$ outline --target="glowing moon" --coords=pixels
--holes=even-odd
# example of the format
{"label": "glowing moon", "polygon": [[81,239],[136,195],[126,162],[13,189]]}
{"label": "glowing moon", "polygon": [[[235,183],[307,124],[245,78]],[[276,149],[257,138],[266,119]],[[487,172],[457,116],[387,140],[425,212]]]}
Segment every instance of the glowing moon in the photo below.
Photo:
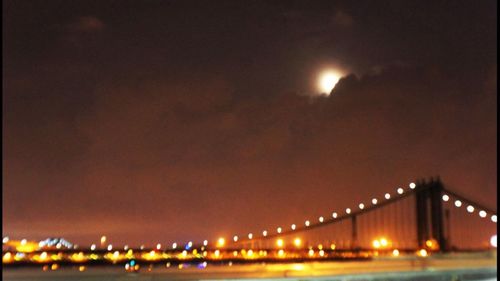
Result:
{"label": "glowing moon", "polygon": [[319,81],[318,87],[320,91],[324,94],[329,95],[330,93],[338,82],[342,75],[337,72],[332,71],[328,71],[321,74]]}

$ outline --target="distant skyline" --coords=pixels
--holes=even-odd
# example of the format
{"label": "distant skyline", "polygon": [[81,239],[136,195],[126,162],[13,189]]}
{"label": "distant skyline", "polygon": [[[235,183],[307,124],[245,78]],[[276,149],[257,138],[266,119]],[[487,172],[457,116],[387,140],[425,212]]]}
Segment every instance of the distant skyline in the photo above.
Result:
{"label": "distant skyline", "polygon": [[[496,208],[497,182],[497,1],[221,1],[21,1],[3,0],[3,235],[32,238],[63,237],[76,244],[95,243],[103,234],[116,243],[148,243],[210,239],[301,221],[347,207],[421,178],[439,175],[445,185],[485,205]],[[343,75],[330,95],[321,95],[319,85],[322,72],[334,70]]]}

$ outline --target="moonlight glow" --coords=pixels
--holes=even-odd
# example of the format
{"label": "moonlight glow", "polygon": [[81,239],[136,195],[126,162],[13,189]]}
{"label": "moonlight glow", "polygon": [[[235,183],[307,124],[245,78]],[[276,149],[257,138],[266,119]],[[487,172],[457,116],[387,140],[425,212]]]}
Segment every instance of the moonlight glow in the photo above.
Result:
{"label": "moonlight glow", "polygon": [[320,77],[318,86],[321,93],[324,94],[329,95],[330,93],[338,82],[341,77],[341,74],[337,72],[333,71],[328,71],[321,74]]}

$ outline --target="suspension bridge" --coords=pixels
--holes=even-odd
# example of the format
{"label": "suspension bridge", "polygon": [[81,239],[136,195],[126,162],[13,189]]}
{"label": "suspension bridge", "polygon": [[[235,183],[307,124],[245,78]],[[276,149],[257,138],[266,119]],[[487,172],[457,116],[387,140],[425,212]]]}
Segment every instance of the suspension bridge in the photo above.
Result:
{"label": "suspension bridge", "polygon": [[[63,249],[54,244],[49,248],[39,248],[28,251],[17,251],[14,246],[3,253],[3,265],[7,267],[42,266],[43,271],[53,271],[65,266],[77,267],[79,271],[84,271],[91,265],[120,265],[131,271],[137,270],[141,266],[151,269],[159,265],[163,268],[205,268],[210,264],[223,264],[236,266],[265,263],[270,264],[297,263],[304,268],[310,262],[324,262],[348,261],[353,265],[367,266],[363,261],[388,258],[405,262],[398,267],[412,269],[423,266],[421,259],[429,259],[433,256],[444,257],[450,254],[457,255],[485,253],[489,252],[486,263],[491,267],[492,250],[496,248],[496,231],[497,215],[496,210],[478,203],[444,186],[439,177],[428,180],[419,180],[367,199],[342,210],[331,210],[325,215],[298,222],[292,223],[258,231],[236,234],[230,237],[219,237],[214,240],[176,242],[164,248],[159,244],[154,247],[141,247],[137,249],[107,245]],[[467,256],[465,264],[463,259],[455,259],[450,262],[456,266],[480,262],[481,258]],[[438,262],[434,261],[436,267],[444,266]],[[445,268],[453,267],[448,263]],[[381,268],[390,269],[386,266]]]}

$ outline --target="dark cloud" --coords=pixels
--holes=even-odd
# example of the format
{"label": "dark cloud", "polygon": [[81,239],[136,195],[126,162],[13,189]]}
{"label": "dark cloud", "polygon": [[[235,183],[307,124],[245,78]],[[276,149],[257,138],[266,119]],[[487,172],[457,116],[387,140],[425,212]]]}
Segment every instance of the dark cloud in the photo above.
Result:
{"label": "dark cloud", "polygon": [[105,25],[101,20],[94,16],[84,16],[78,18],[68,26],[70,30],[74,31],[87,32],[94,32],[102,30],[105,26]]}
{"label": "dark cloud", "polygon": [[[496,100],[496,36],[492,32],[496,18],[488,2],[443,7],[429,0],[432,13],[418,6],[417,13],[391,1],[364,8],[327,2],[253,2],[245,7],[230,1],[213,6],[202,1],[196,7],[180,2],[159,2],[151,6],[124,1],[118,8],[111,1],[100,5],[58,6],[41,9],[36,2],[6,2],[4,63],[3,154],[3,231],[10,235],[64,236],[79,243],[94,241],[104,232],[119,244],[208,238],[257,230],[284,223],[291,223],[347,206],[415,179],[439,174],[447,185],[488,206],[496,206]],[[342,78],[330,96],[295,95],[316,90],[317,73],[331,65],[344,65],[355,73]],[[455,30],[456,14],[468,14]],[[51,28],[72,23],[71,32]],[[332,25],[332,14],[342,24]],[[132,21],[130,11],[140,20]]]}
{"label": "dark cloud", "polygon": [[336,12],[332,18],[332,20],[333,24],[342,26],[344,27],[348,27],[353,25],[354,24],[354,20],[351,15],[343,11],[340,10]]}

